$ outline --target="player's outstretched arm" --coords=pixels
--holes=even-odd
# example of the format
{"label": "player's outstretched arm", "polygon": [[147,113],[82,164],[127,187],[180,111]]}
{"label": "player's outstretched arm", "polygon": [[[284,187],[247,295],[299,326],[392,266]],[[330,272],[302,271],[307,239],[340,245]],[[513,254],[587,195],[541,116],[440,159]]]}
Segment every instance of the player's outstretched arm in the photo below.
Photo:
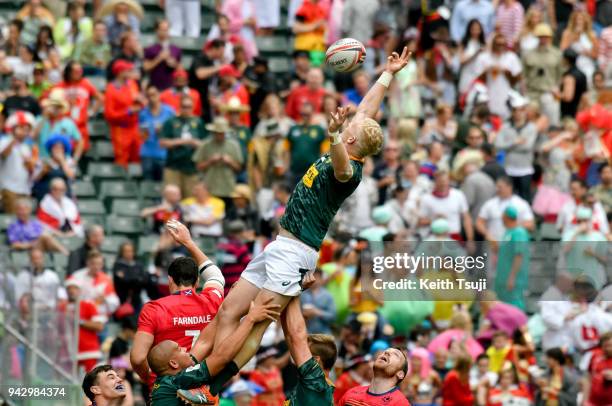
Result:
{"label": "player's outstretched arm", "polygon": [[282,326],[291,355],[297,367],[299,367],[312,358],[312,354],[308,345],[306,325],[301,310],[299,297],[295,297],[289,303],[281,317]]}
{"label": "player's outstretched arm", "polygon": [[364,115],[369,118],[373,119],[376,115],[383,100],[394,74],[396,73],[406,66],[409,60],[409,55],[408,48],[404,47],[401,55],[394,52],[388,57],[385,70],[377,81],[369,90],[362,100],[357,109],[357,115]]}
{"label": "player's outstretched arm", "polygon": [[350,164],[350,159],[347,151],[338,132],[346,119],[349,111],[349,107],[338,107],[336,113],[331,113],[331,119],[328,128],[328,132],[331,139],[330,142],[330,154],[335,178],[342,182],[348,181],[352,176],[352,168]]}
{"label": "player's outstretched arm", "polygon": [[223,290],[225,281],[221,272],[205,254],[204,254],[193,240],[187,227],[183,224],[175,220],[171,220],[166,223],[166,227],[169,233],[175,241],[185,247],[198,266],[199,271],[204,279],[204,287],[215,285]]}
{"label": "player's outstretched arm", "polygon": [[280,316],[279,310],[281,306],[272,302],[274,298],[272,297],[262,303],[257,305],[252,303],[249,312],[236,330],[225,340],[224,340],[206,360],[206,365],[211,376],[218,374],[229,362],[233,360],[238,353],[242,348],[250,333],[254,325],[267,319],[274,321]]}

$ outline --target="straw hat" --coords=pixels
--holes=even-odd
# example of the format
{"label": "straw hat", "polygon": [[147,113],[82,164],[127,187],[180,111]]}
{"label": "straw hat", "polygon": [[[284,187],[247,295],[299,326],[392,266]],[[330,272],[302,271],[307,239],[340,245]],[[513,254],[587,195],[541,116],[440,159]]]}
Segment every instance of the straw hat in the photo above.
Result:
{"label": "straw hat", "polygon": [[540,23],[535,27],[534,31],[534,35],[537,37],[553,37],[553,32],[550,26],[546,23]]}
{"label": "straw hat", "polygon": [[217,133],[225,133],[229,131],[230,129],[228,121],[224,117],[220,116],[216,116],[218,117],[215,117],[213,123],[206,125],[206,130],[210,132]]}
{"label": "straw hat", "polygon": [[234,96],[229,99],[227,103],[220,106],[220,111],[227,113],[237,112],[239,113],[246,112],[250,111],[250,106],[242,104],[239,98]]}
{"label": "straw hat", "polygon": [[243,198],[250,201],[251,199],[251,190],[249,186],[245,184],[237,184],[234,189],[231,195],[232,198]]}
{"label": "straw hat", "polygon": [[53,106],[56,107],[60,107],[62,114],[66,114],[70,108],[69,102],[67,100],[64,90],[60,88],[55,88],[49,93],[48,97],[41,102],[41,107],[45,108]]}
{"label": "straw hat", "polygon": [[116,6],[122,3],[127,5],[131,13],[136,17],[141,20],[144,18],[144,10],[141,5],[137,2],[133,0],[110,0],[104,4],[98,13],[96,17],[101,18],[105,16],[113,14]]}

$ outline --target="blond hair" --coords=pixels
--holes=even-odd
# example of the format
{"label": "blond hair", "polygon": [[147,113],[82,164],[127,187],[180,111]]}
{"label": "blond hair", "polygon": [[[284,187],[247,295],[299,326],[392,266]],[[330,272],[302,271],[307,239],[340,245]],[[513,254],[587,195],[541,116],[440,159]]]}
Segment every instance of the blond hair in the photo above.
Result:
{"label": "blond hair", "polygon": [[360,126],[360,131],[357,143],[357,150],[360,157],[363,157],[376,154],[380,151],[384,140],[383,132],[379,124],[374,120],[370,118],[365,118]]}
{"label": "blond hair", "polygon": [[[571,12],[566,30],[571,34],[577,37],[580,34],[585,33],[589,38],[592,42],[595,38],[595,35],[592,29],[592,20],[589,14],[583,11],[578,10]],[[576,21],[579,15],[584,18],[584,25],[583,32],[578,32],[576,27],[577,23]]]}

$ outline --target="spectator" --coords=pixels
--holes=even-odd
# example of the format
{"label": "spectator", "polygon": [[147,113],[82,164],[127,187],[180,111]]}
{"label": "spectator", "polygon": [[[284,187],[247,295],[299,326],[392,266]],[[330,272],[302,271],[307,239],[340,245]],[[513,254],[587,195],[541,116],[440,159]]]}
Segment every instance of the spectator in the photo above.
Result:
{"label": "spectator", "polygon": [[10,214],[15,212],[17,199],[30,196],[30,178],[34,169],[35,159],[31,147],[27,144],[26,139],[30,134],[35,120],[32,114],[26,112],[18,111],[12,114],[6,122],[6,127],[11,134],[0,139],[0,186],[2,198],[3,211]]}
{"label": "spectator", "polygon": [[209,237],[220,237],[222,234],[222,222],[225,216],[225,203],[220,199],[210,195],[207,185],[203,182],[199,182],[194,185],[192,195],[193,197],[183,200],[181,204],[184,214],[184,220],[191,225],[190,230],[193,236],[198,237],[208,236]]}
{"label": "spectator", "polygon": [[607,240],[604,233],[593,229],[591,220],[593,216],[593,211],[585,207],[579,207],[576,212],[577,226],[563,234],[562,241],[567,243],[563,245],[563,250],[565,257],[565,268],[576,277],[583,275],[587,275],[594,284],[597,289],[602,289],[607,280],[606,270],[607,259],[606,242]]}
{"label": "spectator", "polygon": [[[79,327],[77,355],[78,365],[87,372],[91,371],[97,363],[103,356],[97,334],[103,331],[107,318],[99,312],[95,303],[82,297],[82,285],[80,281],[71,278],[66,281],[65,285],[68,298],[67,314],[73,314],[78,320]],[[79,306],[78,313],[76,307],[77,302]]]}
{"label": "spectator", "polygon": [[612,165],[607,163],[606,163],[599,167],[599,172],[601,180],[601,183],[591,189],[591,192],[602,206],[604,210],[607,214],[612,213]]}
{"label": "spectator", "polygon": [[482,392],[481,388],[487,390],[496,385],[499,375],[489,370],[490,362],[488,355],[486,353],[482,353],[476,357],[475,363],[470,372],[470,385],[473,391],[477,392],[478,396],[477,400],[479,404],[483,404],[486,402],[482,402],[480,393]]}
{"label": "spectator", "polygon": [[499,27],[499,32],[506,40],[507,47],[514,50],[517,44],[518,44],[520,32],[522,28],[523,24],[524,10],[522,4],[516,0],[504,0],[497,6],[495,21],[496,27]]}
{"label": "spectator", "polygon": [[577,56],[576,61],[576,67],[590,80],[596,68],[596,61],[599,52],[598,47],[598,40],[596,35],[592,28],[591,16],[585,11],[575,10],[570,14],[568,26],[563,32],[560,45],[560,50],[572,49]]}
{"label": "spectator", "polygon": [[4,44],[3,49],[8,57],[14,57],[18,55],[19,49],[22,43],[21,38],[21,33],[23,30],[23,21],[20,19],[12,19],[8,25],[8,34],[5,40]]}
{"label": "spectator", "polygon": [[50,187],[50,182],[54,179],[59,178],[63,180],[67,186],[67,195],[72,197],[71,188],[70,186],[76,175],[76,165],[71,156],[71,147],[70,142],[67,137],[60,134],[49,138],[45,146],[51,157],[39,162],[32,177],[34,184],[32,190],[32,195],[40,202],[49,191]]}
{"label": "spectator", "polygon": [[18,111],[22,111],[30,113],[34,116],[40,115],[41,110],[37,99],[30,92],[27,85],[28,77],[23,73],[16,73],[12,75],[11,82],[11,88],[8,97],[4,100],[2,113],[4,117],[8,117]]}
{"label": "spectator", "polygon": [[33,76],[33,71],[36,61],[35,49],[33,45],[28,45],[22,44],[19,48],[17,57],[13,57],[4,59],[2,64],[0,67],[0,72],[5,75],[16,74],[21,74],[27,82],[31,81]]}
{"label": "spectator", "polygon": [[577,405],[576,401],[579,391],[579,383],[578,378],[571,368],[566,367],[566,357],[561,348],[551,348],[546,351],[546,362],[549,370],[548,374],[537,381],[539,388],[536,394],[535,404],[538,406],[545,405],[551,401],[555,401],[569,405]]}
{"label": "spectator", "polygon": [[[243,105],[238,98],[233,97],[228,100],[228,103],[220,106],[221,112],[226,114],[229,126],[230,126],[230,137],[238,142],[241,148],[242,157],[246,159],[248,152],[248,148],[251,141],[252,135],[250,128],[242,124],[241,119],[241,114],[250,110],[249,105]],[[246,180],[246,173],[241,173],[240,177]]]}
{"label": "spectator", "polygon": [[481,168],[483,172],[490,176],[495,182],[501,177],[506,175],[505,169],[497,162],[496,157],[495,149],[492,145],[488,143],[484,143],[481,147],[482,154],[485,162],[482,168]]}
{"label": "spectator", "polygon": [[141,211],[141,217],[145,218],[152,217],[154,222],[153,230],[157,233],[163,233],[165,229],[165,225],[167,221],[172,220],[182,221],[183,215],[183,210],[180,204],[181,200],[181,190],[177,185],[171,184],[166,184],[162,191],[162,203],[156,206],[145,208]]}
{"label": "spectator", "polygon": [[482,77],[485,82],[489,92],[489,108],[491,112],[504,118],[508,117],[510,112],[507,106],[509,99],[508,93],[517,82],[522,72],[522,67],[521,62],[517,55],[507,48],[507,39],[501,34],[497,34],[493,36],[491,44],[491,50],[480,53],[475,62],[476,66],[480,68],[478,75]]}
{"label": "spectator", "polygon": [[142,59],[143,51],[141,46],[135,33],[129,31],[122,34],[119,40],[119,50],[113,52],[114,58],[106,65],[106,78],[108,83],[114,80],[116,75],[113,71],[116,62],[120,60],[131,62],[134,66],[134,70],[133,75],[136,80],[140,79],[140,74],[142,70]]}
{"label": "spectator", "polygon": [[[181,60],[181,49],[170,43],[169,36],[169,23],[165,20],[161,20],[156,23],[155,29],[158,42],[144,49],[144,57],[143,66],[145,73],[149,74],[151,84],[157,87],[161,92],[172,86],[172,79],[176,79],[173,75]],[[186,73],[183,69],[184,75],[184,81],[180,89],[186,85],[187,77]],[[172,5],[172,7],[182,7],[180,5]],[[173,2],[173,0],[168,1]]]}
{"label": "spectator", "polygon": [[49,193],[42,199],[39,205],[37,215],[39,219],[50,233],[57,236],[66,237],[76,236],[83,237],[83,228],[77,206],[73,200],[66,196],[67,187],[65,181],[59,177],[51,180]]}
{"label": "spectator", "polygon": [[[119,301],[122,306],[129,304],[130,308],[122,314],[120,318],[132,317],[136,317],[143,305],[141,297],[143,291],[149,292],[151,279],[149,274],[145,269],[142,263],[137,259],[134,244],[130,241],[121,244],[117,257],[112,269],[113,284],[115,288]],[[118,310],[117,317],[120,316]]]}
{"label": "spectator", "polygon": [[517,94],[511,93],[509,102],[512,112],[511,120],[505,123],[501,129],[495,141],[496,150],[497,149],[505,152],[504,164],[506,172],[513,182],[514,189],[520,197],[529,202],[531,201],[531,184],[534,171],[534,162],[535,144],[537,136],[537,130],[534,124],[527,121],[526,112],[525,108],[527,104],[527,100],[523,97]]}
{"label": "spectator", "polygon": [[254,4],[252,0],[225,0],[220,7],[220,13],[227,16],[229,20],[229,34],[239,38],[244,47],[247,55],[247,59],[250,60],[257,55],[257,50],[255,42],[255,31],[257,28],[257,23]]}
{"label": "spectator", "polygon": [[28,88],[31,94],[34,98],[38,100],[42,98],[49,90],[52,86],[51,82],[47,79],[47,71],[42,63],[37,63],[34,68],[33,73],[33,78],[32,83],[29,84]]}
{"label": "spectator", "polygon": [[[577,225],[577,211],[583,207],[588,208],[587,199],[587,195],[588,189],[586,184],[583,180],[575,179],[570,182],[570,194],[572,199],[566,202],[559,213],[556,224],[557,228],[563,235],[575,229]],[[594,230],[598,230],[607,235],[609,228],[606,213],[600,202],[595,202],[591,209],[593,214],[591,221]]]}
{"label": "spectator", "polygon": [[127,361],[129,358],[129,354],[131,343],[133,340],[136,330],[133,320],[129,318],[127,318],[121,321],[121,329],[111,344],[109,352],[109,359],[123,358]]}
{"label": "spectator", "polygon": [[[89,141],[88,122],[90,115],[95,115],[100,112],[103,106],[103,96],[91,83],[88,79],[83,77],[83,67],[77,62],[71,61],[66,64],[63,76],[63,80],[55,86],[63,89],[67,100],[70,105],[70,115],[72,119],[77,126],[83,140],[84,146],[84,150],[87,151],[90,145]],[[90,112],[90,102],[93,101],[93,105]]]}
{"label": "spectator", "polygon": [[246,224],[240,220],[233,220],[228,223],[227,228],[227,240],[218,245],[218,249],[223,252],[224,261],[221,270],[225,279],[225,293],[227,294],[231,288],[239,279],[242,272],[246,267],[252,258],[249,248],[246,242],[248,235]]}
{"label": "spectator", "polygon": [[[249,106],[249,95],[246,87],[239,82],[241,74],[233,65],[229,64],[222,67],[218,72],[219,80],[219,96],[214,102],[218,110],[221,110],[221,106],[228,104],[231,99],[236,98],[239,100],[241,105]],[[241,113],[240,123],[245,126],[250,126],[250,116],[247,110]]]}
{"label": "spectator", "polygon": [[448,173],[443,171],[439,171],[434,175],[435,181],[433,191],[422,199],[419,212],[419,226],[423,227],[428,225],[437,218],[442,217],[448,219],[450,236],[455,240],[462,240],[462,221],[464,231],[468,241],[474,241],[474,236],[472,222],[469,212],[469,208],[464,194],[460,190],[450,187],[450,178]]}
{"label": "spectator", "polygon": [[42,63],[44,67],[48,70],[50,78],[55,84],[59,79],[55,73],[59,73],[61,68],[59,51],[56,46],[52,30],[50,26],[42,26],[39,31],[34,46],[34,62],[38,63]]}
{"label": "spectator", "polygon": [[562,75],[561,54],[559,50],[552,45],[553,32],[549,25],[545,23],[539,23],[534,30],[534,35],[538,37],[539,42],[536,48],[524,54],[522,58],[527,95],[530,100],[539,102],[542,107],[544,114],[549,118],[551,125],[557,125],[559,121],[558,102],[554,99],[553,94],[559,84]]}
{"label": "spectator", "polygon": [[53,31],[53,36],[59,50],[59,54],[62,60],[66,60],[74,56],[74,52],[76,47],[79,42],[83,42],[88,40],[92,37],[93,25],[92,19],[85,15],[84,5],[76,1],[73,1],[68,4],[66,17],[59,19],[55,25]]}
{"label": "spectator", "polygon": [[210,138],[204,141],[195,152],[193,155],[193,161],[196,165],[197,169],[202,172],[203,179],[207,184],[212,195],[222,198],[228,207],[231,205],[231,195],[236,183],[236,173],[241,171],[243,163],[243,159],[238,142],[226,136],[230,129],[227,120],[222,117],[216,117],[213,123],[206,126],[206,130],[212,134]]}
{"label": "spectator", "polygon": [[78,61],[83,65],[85,74],[89,75],[102,76],[105,68],[109,65],[112,56],[110,44],[107,35],[107,26],[103,21],[97,20],[93,26],[93,32],[91,38],[79,38],[79,40],[75,45],[73,55],[74,60]]}
{"label": "spectator", "polygon": [[461,42],[459,53],[460,73],[458,89],[460,95],[466,94],[473,84],[474,80],[478,77],[478,73],[480,69],[476,62],[477,57],[485,50],[485,42],[484,31],[482,25],[478,19],[472,19],[468,24],[465,34]]}
{"label": "spectator", "polygon": [[130,163],[140,162],[140,148],[141,140],[138,127],[138,116],[145,103],[139,92],[137,83],[133,78],[134,64],[125,60],[116,60],[112,69],[115,80],[106,86],[104,115],[109,125],[110,136],[113,146],[116,164],[125,167]]}
{"label": "spectator", "polygon": [[412,404],[432,404],[435,398],[439,396],[442,383],[437,373],[432,368],[429,352],[425,348],[417,347],[410,352],[410,371],[407,377],[402,384],[404,389],[404,393],[408,399]]}
{"label": "spectator", "polygon": [[461,191],[465,194],[472,219],[478,231],[478,216],[484,204],[495,196],[496,187],[494,181],[486,174],[481,169],[481,158],[477,156],[473,158],[467,158],[459,168],[462,180],[461,187]]}
{"label": "spectator", "polygon": [[146,90],[147,105],[139,112],[139,126],[141,131],[141,135],[144,140],[141,146],[140,153],[143,176],[147,180],[162,181],[167,152],[165,148],[161,147],[160,142],[161,133],[164,123],[175,116],[174,110],[168,105],[161,102],[159,90],[153,85],[149,85]]}
{"label": "spectator", "polygon": [[[479,303],[481,310],[481,319],[480,328],[478,334],[478,341],[489,344],[495,332],[500,331],[505,333],[506,340],[516,331],[527,324],[527,317],[523,311],[515,306],[498,301],[494,291],[488,290],[484,294]],[[492,366],[491,370],[499,370],[500,363],[494,364],[498,367],[493,367],[494,361],[493,357],[489,357]]]}
{"label": "spectator", "polygon": [[291,68],[289,89],[293,89],[301,85],[305,85],[307,81],[308,73],[312,67],[308,51],[303,51],[297,50],[293,52],[293,58]]}
{"label": "spectator", "polygon": [[605,76],[609,78],[612,71],[612,27],[607,27],[602,30],[599,37],[600,39],[599,51],[598,60],[599,67],[604,73],[605,71]]}
{"label": "spectator", "polygon": [[587,390],[585,390],[585,397],[588,401],[590,405],[604,405],[608,400],[612,394],[612,390],[609,384],[610,380],[610,371],[612,368],[612,332],[607,332],[600,337],[599,352],[592,358],[589,370],[590,378],[590,384]]}
{"label": "spectator", "polygon": [[14,293],[17,299],[21,301],[24,295],[30,295],[34,306],[44,313],[56,311],[58,303],[67,299],[66,293],[56,272],[46,267],[44,263],[44,252],[38,248],[32,248],[29,254],[30,262],[30,266],[26,269],[21,270],[17,275],[16,280],[16,287],[19,289]]}
{"label": "spectator", "polygon": [[494,20],[495,18],[493,6],[489,2],[480,0],[461,0],[456,3],[451,16],[450,25],[450,34],[453,41],[459,43],[464,36],[468,27],[469,20],[478,19],[484,29],[485,36],[487,36],[494,31]]}
{"label": "spectator", "polygon": [[221,40],[212,40],[205,43],[201,54],[196,56],[189,71],[189,82],[190,86],[199,92],[202,105],[202,119],[206,122],[211,121],[211,109],[209,93],[209,88],[211,84],[215,79],[224,62],[225,42]]}
{"label": "spectator", "polygon": [[165,15],[166,19],[169,23],[169,32],[170,36],[179,37],[183,36],[195,38],[200,37],[201,25],[201,5],[199,1],[189,0],[164,0],[159,4],[165,11]]}
{"label": "spectator", "polygon": [[281,12],[280,1],[278,0],[255,0],[254,3],[255,12],[257,25],[258,35],[272,35],[274,29],[280,25]]}
{"label": "spectator", "polygon": [[188,87],[188,75],[186,71],[179,67],[173,71],[172,75],[173,82],[173,86],[161,92],[160,97],[161,102],[168,105],[178,112],[180,111],[181,100],[185,95],[191,99],[193,105],[191,115],[198,117],[202,115],[202,106],[199,93],[194,89]]}
{"label": "spectator", "polygon": [[85,242],[81,247],[71,251],[68,259],[67,274],[70,275],[74,272],[85,267],[88,255],[92,251],[100,251],[105,238],[103,226],[97,225],[91,225],[85,231]]}
{"label": "spectator", "polygon": [[563,75],[560,90],[560,113],[562,118],[569,117],[575,117],[577,113],[580,101],[587,90],[587,78],[584,73],[579,70],[576,63],[578,55],[572,48],[567,48],[563,53],[563,59],[567,69]]}
{"label": "spectator", "polygon": [[309,102],[314,110],[313,113],[321,113],[323,106],[323,102],[326,91],[323,86],[324,79],[323,72],[318,68],[311,68],[308,73],[306,80],[306,84],[294,88],[288,95],[285,108],[288,116],[295,121],[299,121],[302,106],[305,102]]}
{"label": "spectator", "polygon": [[35,218],[31,218],[32,207],[32,203],[30,199],[21,199],[16,202],[15,211],[16,220],[9,225],[7,231],[8,242],[12,250],[21,250],[40,249],[46,251],[59,252],[64,255],[68,255],[69,253],[66,248],[49,234],[45,233],[43,226],[39,220]]}
{"label": "spectator", "polygon": [[247,231],[252,233],[255,232],[256,234],[259,229],[259,217],[257,211],[251,203],[252,198],[251,189],[246,184],[237,184],[234,189],[231,195],[232,203],[228,208],[226,212],[226,217],[227,221],[238,220],[242,220],[246,226]]}
{"label": "spectator", "polygon": [[253,398],[251,406],[279,406],[284,404],[285,398],[283,391],[283,379],[275,358],[278,354],[278,350],[273,346],[261,346],[257,352],[256,357],[256,368],[250,375],[249,380],[259,386],[263,390]]}
{"label": "spectator", "polygon": [[501,406],[505,402],[529,404],[533,404],[532,398],[527,388],[523,387],[520,383],[517,374],[515,366],[508,362],[499,373],[499,379],[497,385],[489,390],[487,401],[487,405],[494,406]]}
{"label": "spectator", "polygon": [[254,140],[259,136],[266,136],[268,133],[268,125],[272,124],[273,128],[276,124],[279,128],[278,131],[280,135],[284,137],[288,133],[290,128],[294,125],[294,121],[285,115],[281,99],[277,94],[273,93],[266,96],[259,111],[259,117],[260,119],[254,130]]}
{"label": "spectator", "polygon": [[509,205],[504,209],[502,218],[503,224],[506,230],[499,246],[499,253],[495,281],[495,291],[499,299],[506,303],[512,304],[522,310],[525,310],[524,296],[524,292],[528,284],[528,271],[530,264],[530,258],[529,235],[526,229],[519,225],[518,219],[519,213],[516,207]]}
{"label": "spectator", "polygon": [[592,87],[585,92],[579,106],[579,111],[584,110],[590,109],[593,105],[597,104],[601,97],[606,94],[605,82],[605,78],[604,74],[600,69],[594,72],[592,80]]}
{"label": "spectator", "polygon": [[296,36],[294,46],[294,50],[302,50],[310,52],[324,52],[325,48],[325,38],[327,13],[322,6],[320,0],[309,0],[303,2],[301,6],[296,12],[295,17],[295,22],[292,27],[293,32]]}
{"label": "spectator", "polygon": [[323,274],[319,268],[314,271],[315,283],[301,296],[302,312],[305,319],[308,332],[312,334],[331,334],[331,326],[336,318],[336,308],[333,298],[329,292],[324,286]]}
{"label": "spectator", "polygon": [[234,60],[234,46],[240,38],[232,35],[230,31],[230,22],[227,16],[223,14],[217,14],[216,23],[212,26],[206,38],[207,43],[208,42],[215,40],[223,41],[226,45],[224,48],[223,61],[229,62]]}
{"label": "spectator", "polygon": [[70,110],[70,105],[67,99],[65,90],[61,88],[57,88],[52,90],[47,98],[42,101],[41,105],[43,109],[43,118],[39,121],[34,133],[37,135],[40,158],[50,158],[49,152],[46,147],[46,143],[53,135],[62,134],[69,139],[74,148],[73,159],[78,163],[84,151],[84,141],[73,119],[67,116]]}
{"label": "spectator", "polygon": [[539,42],[538,38],[535,34],[535,27],[542,22],[542,12],[541,8],[534,4],[535,5],[530,6],[525,16],[523,26],[519,35],[518,50],[521,55],[523,55],[537,48]]}
{"label": "spectator", "polygon": [[344,3],[342,11],[342,22],[341,29],[343,38],[347,37],[356,39],[364,44],[368,42],[372,37],[374,26],[374,17],[380,6],[378,0],[369,0],[363,1],[349,0]]}
{"label": "spectator", "polygon": [[474,402],[474,397],[471,391],[469,383],[469,376],[472,360],[468,355],[462,355],[457,359],[454,368],[445,376],[442,386],[442,406],[471,406]]}
{"label": "spectator", "polygon": [[123,35],[129,32],[136,36],[140,35],[140,20],[143,16],[142,8],[139,4],[132,0],[114,0],[106,3],[98,14],[99,16],[106,15],[103,20],[107,26],[108,36],[114,54],[115,53],[120,53],[122,47]]}
{"label": "spectator", "polygon": [[471,126],[466,139],[467,146],[461,150],[456,154],[452,164],[455,179],[462,180],[462,175],[460,172],[460,166],[463,165],[466,159],[475,159],[480,167],[483,163],[484,159],[481,149],[482,145],[486,142],[485,134],[478,126]]}
{"label": "spectator", "polygon": [[368,354],[354,354],[347,362],[344,367],[343,373],[338,377],[335,383],[334,398],[334,403],[338,404],[347,391],[353,388],[366,385],[372,380],[372,357]]}
{"label": "spectator", "polygon": [[452,107],[443,103],[439,103],[436,108],[436,112],[435,116],[426,120],[420,132],[421,134],[418,143],[424,145],[428,145],[433,139],[446,145],[450,145],[454,141],[457,130],[457,123],[453,116]]}
{"label": "spectator", "polygon": [[418,59],[421,103],[423,112],[426,116],[433,113],[438,102],[441,101],[449,105],[454,108],[457,97],[454,81],[453,67],[454,63],[448,29],[445,27],[440,27],[431,35],[434,42],[433,47],[424,53],[423,58]]}
{"label": "spectator", "polygon": [[574,316],[575,309],[570,297],[572,292],[574,276],[566,270],[559,270],[556,275],[555,283],[544,292],[539,303],[540,314],[545,328],[542,338],[542,347],[545,351],[554,347],[567,348],[571,345],[571,339],[566,327],[567,321]]}
{"label": "spectator", "polygon": [[37,34],[42,26],[48,26],[53,27],[55,19],[52,13],[48,9],[44,7],[41,0],[29,0],[20,10],[15,17],[23,22],[23,27],[20,38],[22,43],[26,44],[30,44],[34,43]]}
{"label": "spectator", "polygon": [[517,217],[520,226],[527,230],[533,230],[535,226],[533,213],[530,206],[524,199],[513,193],[512,181],[508,177],[502,176],[496,181],[496,196],[485,202],[478,214],[476,222],[476,227],[478,231],[488,242],[493,243],[501,241],[506,231],[503,220],[503,214],[508,207],[513,207],[517,212]]}
{"label": "spectator", "polygon": [[293,182],[293,184],[297,184],[310,166],[316,160],[329,149],[329,143],[324,128],[318,125],[313,123],[315,111],[313,105],[307,102],[302,102],[300,110],[301,121],[290,129],[286,139],[288,144],[290,172]]}
{"label": "spectator", "polygon": [[100,252],[96,251],[90,251],[87,257],[86,267],[73,273],[69,279],[77,282],[81,288],[81,299],[90,301],[95,303],[98,313],[108,319],[115,311],[119,306],[120,302],[115,290],[111,277],[104,271],[104,258]]}

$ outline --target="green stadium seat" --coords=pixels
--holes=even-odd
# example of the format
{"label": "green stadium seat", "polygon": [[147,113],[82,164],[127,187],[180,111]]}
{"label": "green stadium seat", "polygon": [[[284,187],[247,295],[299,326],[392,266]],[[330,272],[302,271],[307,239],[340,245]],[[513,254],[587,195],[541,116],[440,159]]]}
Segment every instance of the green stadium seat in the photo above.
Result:
{"label": "green stadium seat", "polygon": [[107,84],[106,78],[102,76],[90,76],[92,77],[88,77],[88,79],[93,86],[99,91],[104,92]]}
{"label": "green stadium seat", "polygon": [[11,223],[15,221],[15,217],[13,215],[7,214],[0,214],[0,231],[6,231]]}
{"label": "green stadium seat", "polygon": [[139,195],[141,199],[148,199],[159,200],[161,197],[161,193],[163,185],[161,183],[153,181],[141,181],[140,186]]}
{"label": "green stadium seat", "polygon": [[137,217],[122,217],[113,215],[108,217],[107,222],[107,229],[109,234],[113,235],[118,234],[134,236],[138,235],[142,233],[144,229],[142,219]]}
{"label": "green stadium seat", "polygon": [[141,179],[143,176],[142,166],[139,164],[129,164],[128,167],[127,171],[127,175],[129,179]]}
{"label": "green stadium seat", "polygon": [[212,13],[207,13],[202,16],[202,29],[207,33],[216,22],[216,15]]}
{"label": "green stadium seat", "polygon": [[150,235],[146,236],[140,236],[138,239],[138,256],[142,257],[150,254],[156,250],[159,240],[159,236],[155,235]]}
{"label": "green stadium seat", "polygon": [[103,252],[102,254],[104,258],[104,260],[105,268],[109,270],[112,269],[117,258],[117,254],[115,253],[105,253]]}
{"label": "green stadium seat", "polygon": [[191,55],[182,55],[181,60],[181,65],[187,70],[189,70],[191,67],[193,63],[194,57]]}
{"label": "green stadium seat", "polygon": [[256,42],[258,50],[262,53],[282,53],[286,54],[289,49],[289,45],[288,41],[286,37],[274,36],[264,36],[260,37],[256,37]]}
{"label": "green stadium seat", "polygon": [[290,64],[288,58],[277,57],[275,58],[270,58],[268,62],[269,62],[269,68],[271,72],[276,73],[285,73],[289,71],[290,69]]}
{"label": "green stadium seat", "polygon": [[20,270],[28,267],[30,263],[29,254],[28,252],[24,251],[14,251],[10,253],[11,262],[15,270]]}
{"label": "green stadium seat", "polygon": [[94,184],[90,181],[81,180],[77,180],[72,186],[72,190],[74,194],[77,198],[93,198],[97,196],[96,190]]}
{"label": "green stadium seat", "polygon": [[131,217],[140,217],[141,205],[138,200],[134,199],[114,199],[112,202],[112,207],[111,212],[113,215]]}
{"label": "green stadium seat", "polygon": [[110,139],[108,124],[102,119],[100,120],[92,120],[89,124],[89,133],[91,138],[103,138]]}
{"label": "green stadium seat", "polygon": [[82,215],[81,218],[83,226],[87,228],[93,225],[100,225],[104,227],[104,216],[102,215]]}
{"label": "green stadium seat", "polygon": [[112,143],[108,141],[98,141],[93,144],[91,149],[91,153],[92,153],[95,160],[107,160],[112,161],[115,157],[114,149]]}
{"label": "green stadium seat", "polygon": [[104,206],[101,200],[93,199],[82,199],[76,202],[78,207],[80,215],[105,215],[106,211]]}
{"label": "green stadium seat", "polygon": [[137,198],[138,187],[136,183],[131,181],[103,181],[100,186],[100,198]]}
{"label": "green stadium seat", "polygon": [[555,224],[551,223],[542,223],[539,229],[539,239],[546,241],[557,241],[561,240],[561,235],[557,229]]}
{"label": "green stadium seat", "polygon": [[195,240],[199,248],[206,254],[211,253],[211,256],[216,251],[217,243],[217,239],[213,237],[199,237]]}
{"label": "green stadium seat", "polygon": [[191,51],[198,51],[202,48],[203,44],[203,38],[179,37],[171,37],[170,39],[171,43],[175,45],[183,50],[188,52]]}
{"label": "green stadium seat", "polygon": [[[140,36],[142,48],[145,48],[150,46],[156,43],[156,39],[155,34],[144,34]],[[154,24],[154,18],[152,21],[153,21]]]}
{"label": "green stadium seat", "polygon": [[120,247],[124,242],[128,241],[128,238],[124,236],[110,235],[106,235],[101,246],[101,251],[104,253],[117,254]]}
{"label": "green stadium seat", "polygon": [[93,162],[89,164],[87,170],[87,175],[92,178],[97,179],[124,179],[126,176],[126,172],[124,168],[111,163]]}
{"label": "green stadium seat", "polygon": [[65,247],[70,251],[74,250],[81,247],[84,243],[84,239],[80,237],[74,236],[72,237],[57,237],[57,240]]}

